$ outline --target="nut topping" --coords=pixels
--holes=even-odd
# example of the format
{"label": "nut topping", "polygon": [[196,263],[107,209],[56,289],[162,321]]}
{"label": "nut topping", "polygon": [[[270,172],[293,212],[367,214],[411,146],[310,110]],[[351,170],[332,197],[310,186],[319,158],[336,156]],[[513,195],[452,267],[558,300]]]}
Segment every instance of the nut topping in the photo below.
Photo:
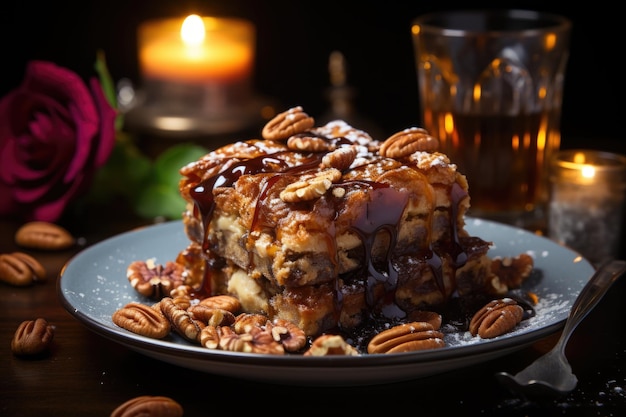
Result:
{"label": "nut topping", "polygon": [[180,306],[170,297],[166,297],[161,300],[160,305],[161,310],[170,323],[172,329],[185,338],[190,341],[195,342],[200,332],[205,325],[202,321],[195,320],[187,310],[187,309]]}
{"label": "nut topping", "polygon": [[291,203],[295,202],[312,200],[320,197],[325,194],[332,184],[340,179],[342,175],[340,171],[335,168],[332,168],[319,172],[316,176],[287,185],[280,193],[280,197],[283,201]]}
{"label": "nut topping", "polygon": [[284,140],[296,134],[304,132],[312,128],[315,124],[314,119],[304,112],[302,106],[297,106],[277,115],[265,125],[262,131],[262,137],[267,140]]}
{"label": "nut topping", "polygon": [[131,302],[124,307],[115,311],[112,316],[113,323],[120,327],[139,335],[159,339],[163,338],[169,334],[171,329],[170,323],[160,310],[137,302]]}
{"label": "nut topping", "polygon": [[226,310],[234,314],[238,313],[241,309],[241,303],[239,299],[235,297],[228,295],[217,295],[202,299],[199,303],[199,305],[203,305],[208,307],[221,309]]}
{"label": "nut topping", "polygon": [[508,333],[520,323],[523,317],[524,311],[522,307],[518,305],[516,301],[510,298],[503,298],[498,300],[493,300],[476,312],[470,321],[469,330],[473,337],[477,335],[483,338],[493,338]]}
{"label": "nut topping", "polygon": [[284,355],[284,349],[282,344],[274,340],[270,332],[258,327],[252,327],[248,333],[239,334],[234,332],[230,327],[220,327],[221,333],[219,343],[220,349],[231,351],[249,353],[274,354]]}
{"label": "nut topping", "polygon": [[206,305],[198,304],[189,307],[187,310],[191,315],[192,318],[199,321],[208,326],[231,326],[235,321],[235,316],[229,311],[218,308],[212,308]]}
{"label": "nut topping", "polygon": [[287,145],[288,149],[295,151],[316,152],[324,152],[331,151],[335,149],[335,145],[325,139],[320,137],[310,136],[291,136],[287,141]]}
{"label": "nut topping", "polygon": [[256,327],[263,328],[266,324],[268,320],[268,317],[264,315],[255,313],[241,313],[236,317],[233,325],[233,329],[236,333],[241,334],[250,332],[251,328]]}
{"label": "nut topping", "polygon": [[345,146],[337,149],[325,155],[322,159],[322,166],[335,168],[341,171],[348,169],[355,159],[358,151],[356,146]]}
{"label": "nut topping", "polygon": [[307,356],[324,356],[339,355],[358,356],[359,352],[354,347],[349,344],[339,335],[321,335],[315,339],[308,350],[302,355]]}
{"label": "nut topping", "polygon": [[183,273],[185,268],[174,262],[168,261],[164,266],[155,263],[155,259],[149,259],[146,261],[135,261],[130,264],[127,269],[127,277],[132,287],[141,294],[153,300],[159,300],[165,296],[169,296],[171,291],[184,283]]}
{"label": "nut topping", "polygon": [[140,396],[129,400],[119,406],[111,413],[110,417],[137,417],[142,416],[175,417],[182,417],[184,411],[181,405],[169,397],[159,396]]}
{"label": "nut topping", "polygon": [[272,336],[274,340],[281,343],[286,351],[291,352],[295,352],[303,348],[306,344],[307,340],[304,331],[292,322],[282,319],[276,319],[273,324],[271,321],[267,323],[266,328]]}
{"label": "nut topping", "polygon": [[17,231],[15,237],[15,242],[20,246],[34,249],[49,250],[59,250],[66,249],[74,245],[75,241],[74,237],[64,228],[55,224],[41,221],[34,221],[22,225]]}
{"label": "nut topping", "polygon": [[31,356],[40,354],[48,350],[52,342],[55,328],[42,318],[34,320],[29,320],[22,322],[15,333],[11,343],[12,352],[16,355],[21,356]]}
{"label": "nut topping", "polygon": [[533,268],[534,262],[532,257],[526,253],[522,253],[515,257],[493,258],[491,265],[491,272],[498,277],[500,282],[510,288],[518,288],[522,283],[530,274]]}
{"label": "nut topping", "polygon": [[431,152],[436,151],[439,145],[439,140],[431,136],[425,129],[413,127],[399,132],[393,135],[383,142],[379,151],[382,156],[392,158],[400,158],[411,154],[418,151]]}
{"label": "nut topping", "polygon": [[402,324],[381,332],[374,336],[368,344],[368,353],[374,354],[385,353],[394,353],[421,350],[440,348],[445,346],[442,333],[434,329],[430,323],[424,322],[413,322]]}

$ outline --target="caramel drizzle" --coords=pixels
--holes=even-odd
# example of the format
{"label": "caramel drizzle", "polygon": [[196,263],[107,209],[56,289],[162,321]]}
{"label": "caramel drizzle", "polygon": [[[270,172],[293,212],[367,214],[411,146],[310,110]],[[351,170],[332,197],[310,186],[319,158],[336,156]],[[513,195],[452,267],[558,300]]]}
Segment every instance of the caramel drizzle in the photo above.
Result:
{"label": "caramel drizzle", "polygon": [[[396,246],[400,220],[408,202],[408,195],[393,188],[387,184],[370,181],[350,180],[339,184],[343,186],[365,186],[370,188],[372,196],[366,210],[354,222],[350,227],[362,241],[366,261],[362,272],[367,274],[366,287],[366,303],[372,309],[377,302],[374,298],[374,287],[382,282],[385,295],[382,301],[381,312],[387,318],[403,318],[407,314],[396,304],[394,295],[397,287],[399,274],[393,265],[393,254]],[[261,213],[270,190],[282,175],[301,173],[318,169],[321,160],[326,152],[312,153],[305,155],[299,166],[291,166],[282,158],[292,151],[284,150],[278,152],[266,153],[254,158],[240,160],[234,164],[223,169],[217,174],[202,181],[191,190],[190,194],[201,217],[204,235],[202,247],[204,251],[209,251],[208,230],[215,207],[213,190],[218,187],[231,187],[242,175],[266,173],[275,173],[266,179],[262,186],[254,209],[252,231],[264,224]],[[459,204],[468,194],[456,183],[450,188],[451,206],[449,215],[452,238],[447,247],[442,249],[452,256],[455,269],[461,266],[467,261],[467,254],[460,244],[456,220]],[[382,232],[388,234],[390,241],[385,258],[387,264],[382,272],[378,270],[372,261],[372,250],[376,236]],[[423,257],[433,272],[440,291],[445,292],[441,257],[430,245]],[[336,315],[338,316],[342,308],[342,295],[336,279],[335,285],[336,303]],[[314,135],[337,144],[353,143],[345,138],[327,138]],[[208,294],[212,291],[206,287],[209,279],[205,276],[203,287]],[[329,238],[329,243],[333,249],[329,253],[335,253],[334,240]],[[311,136],[312,132],[306,132],[300,136]]]}

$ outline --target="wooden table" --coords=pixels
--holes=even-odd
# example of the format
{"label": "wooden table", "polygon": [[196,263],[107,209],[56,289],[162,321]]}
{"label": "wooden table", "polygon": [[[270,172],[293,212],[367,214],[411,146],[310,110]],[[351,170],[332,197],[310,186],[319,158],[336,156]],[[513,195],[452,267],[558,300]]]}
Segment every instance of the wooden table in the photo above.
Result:
{"label": "wooden table", "polygon": [[[85,244],[71,250],[56,252],[24,250],[14,245],[13,237],[19,223],[0,221],[0,253],[22,250],[38,258],[47,269],[47,282],[27,287],[14,287],[0,282],[0,415],[9,417],[48,416],[107,416],[120,404],[133,397],[141,395],[160,395],[172,397],[183,406],[186,417],[203,415],[218,416],[271,414],[279,416],[326,415],[369,416],[374,409],[385,410],[385,415],[405,414],[416,416],[438,415],[489,416],[529,416],[545,411],[547,415],[614,416],[626,415],[626,278],[620,279],[569,340],[568,355],[580,383],[575,391],[563,399],[540,404],[522,400],[498,384],[493,375],[502,370],[516,372],[553,345],[558,335],[553,335],[525,349],[495,360],[448,373],[406,382],[383,385],[354,387],[315,387],[285,386],[228,378],[182,368],[149,358],[89,331],[62,307],[57,294],[58,275],[64,264],[80,249],[139,224],[110,220],[66,227]],[[45,318],[57,328],[49,356],[39,359],[26,359],[13,356],[9,344],[19,323],[40,317]]]}

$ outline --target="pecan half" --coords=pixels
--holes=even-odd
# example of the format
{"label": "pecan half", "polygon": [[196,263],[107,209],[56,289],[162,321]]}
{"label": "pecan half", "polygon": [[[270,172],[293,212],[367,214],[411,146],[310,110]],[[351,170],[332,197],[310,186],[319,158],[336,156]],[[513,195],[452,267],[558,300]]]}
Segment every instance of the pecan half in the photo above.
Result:
{"label": "pecan half", "polygon": [[342,176],[341,172],[335,168],[329,168],[312,177],[304,179],[288,185],[280,192],[280,197],[283,201],[292,203],[302,201],[309,201],[320,197],[326,193],[331,187],[333,183],[337,182]]}
{"label": "pecan half", "polygon": [[298,135],[296,136],[291,136],[287,141],[287,145],[288,149],[295,151],[314,152],[326,152],[334,150],[336,146],[328,140],[321,137],[302,135],[303,136]]}
{"label": "pecan half", "polygon": [[146,396],[134,397],[120,405],[111,413],[110,417],[132,417],[147,416],[170,417],[182,417],[184,411],[182,407],[179,403],[168,397],[160,396]]}
{"label": "pecan half", "polygon": [[200,344],[205,347],[211,349],[219,349],[220,336],[221,332],[219,327],[211,326],[205,326],[200,332],[197,339]]}
{"label": "pecan half", "polygon": [[234,314],[238,313],[242,309],[241,303],[239,299],[233,296],[227,295],[215,295],[202,299],[199,303],[199,305],[203,305],[208,307],[221,309],[226,310]]}
{"label": "pecan half", "polygon": [[35,320],[28,320],[21,323],[15,333],[11,343],[12,352],[16,355],[21,356],[31,356],[43,353],[48,350],[52,342],[55,328],[42,318],[38,318]]}
{"label": "pecan half", "polygon": [[438,139],[431,136],[425,129],[413,127],[396,133],[383,142],[379,151],[382,157],[397,158],[407,156],[417,151],[432,152],[438,149],[439,143]]}
{"label": "pecan half", "polygon": [[292,322],[282,319],[275,319],[274,322],[269,322],[266,324],[266,328],[270,333],[274,339],[276,341],[281,343],[286,351],[291,352],[295,352],[305,347],[307,341],[305,332]]}
{"label": "pecan half", "polygon": [[288,138],[293,135],[304,132],[310,129],[314,126],[314,119],[304,112],[302,106],[296,106],[278,114],[263,127],[262,132],[262,137],[267,140],[283,140]]}
{"label": "pecan half", "polygon": [[304,352],[303,356],[324,356],[339,355],[358,356],[359,352],[354,347],[349,344],[339,335],[321,335],[314,340],[308,350]]}
{"label": "pecan half", "polygon": [[338,169],[340,171],[344,171],[349,168],[354,161],[358,152],[357,147],[355,146],[343,146],[325,155],[322,159],[321,165],[324,167],[329,167]]}
{"label": "pecan half", "polygon": [[524,310],[514,299],[508,298],[499,299],[491,301],[474,314],[469,325],[469,330],[473,337],[477,335],[483,338],[491,338],[505,334],[509,332],[517,326],[523,318]]}
{"label": "pecan half", "polygon": [[252,327],[257,327],[263,328],[266,324],[268,320],[268,317],[264,315],[255,313],[242,313],[235,317],[235,321],[232,327],[235,332],[239,334],[249,333]]}
{"label": "pecan half", "polygon": [[434,329],[430,323],[424,322],[413,322],[395,326],[379,333],[372,338],[368,345],[368,353],[372,354],[405,352],[412,351],[440,348],[445,346],[442,333]]}
{"label": "pecan half", "polygon": [[441,314],[433,311],[421,310],[413,310],[409,315],[409,320],[416,322],[426,322],[432,325],[434,330],[439,330],[441,326],[442,322],[442,318]]}
{"label": "pecan half", "polygon": [[137,302],[132,302],[127,304],[113,313],[112,318],[113,323],[120,327],[137,334],[152,338],[161,339],[168,335],[171,329],[170,323],[161,310],[154,307],[145,305]]}
{"label": "pecan half", "polygon": [[133,261],[127,268],[127,277],[132,287],[139,293],[153,300],[159,300],[165,296],[169,296],[172,291],[184,283],[184,279],[183,275],[184,269],[181,265],[170,261],[166,262],[165,266],[155,263],[155,259],[149,259],[146,261]]}
{"label": "pecan half", "polygon": [[194,342],[196,341],[200,332],[205,325],[205,324],[200,321],[194,319],[188,311],[180,306],[170,297],[164,297],[160,303],[161,310],[170,323],[172,329],[189,341]]}
{"label": "pecan half", "polygon": [[64,228],[53,223],[38,221],[34,221],[23,224],[17,231],[15,237],[15,242],[20,246],[36,249],[49,250],[59,250],[66,249],[74,245],[75,241],[74,237]]}
{"label": "pecan half", "polygon": [[491,265],[491,272],[499,278],[500,283],[506,285],[508,289],[513,288],[518,288],[526,279],[533,270],[534,262],[533,258],[525,252],[514,257],[497,257],[492,260]]}
{"label": "pecan half", "polygon": [[285,352],[282,344],[274,340],[270,332],[264,329],[257,327],[252,327],[248,333],[239,334],[234,332],[230,327],[220,327],[221,333],[219,343],[220,349],[237,352],[283,355]]}
{"label": "pecan half", "polygon": [[218,308],[214,308],[200,304],[190,306],[187,310],[193,319],[200,321],[208,326],[229,326],[235,322],[235,316],[230,311]]}
{"label": "pecan half", "polygon": [[0,254],[0,281],[16,286],[26,286],[31,284],[36,281],[41,281],[45,280],[46,276],[45,268],[34,258],[24,253],[19,252],[15,252],[10,254]]}

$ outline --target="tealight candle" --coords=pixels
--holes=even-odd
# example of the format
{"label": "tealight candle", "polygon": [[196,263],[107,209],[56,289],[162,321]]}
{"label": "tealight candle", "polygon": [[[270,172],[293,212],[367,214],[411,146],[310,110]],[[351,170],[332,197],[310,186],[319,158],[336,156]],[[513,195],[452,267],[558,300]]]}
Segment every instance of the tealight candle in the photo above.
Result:
{"label": "tealight candle", "polygon": [[129,126],[159,134],[176,136],[216,134],[241,129],[257,117],[252,112],[254,101],[252,90],[252,78],[255,50],[255,29],[253,24],[247,20],[235,18],[201,17],[197,15],[191,15],[186,18],[172,18],[148,21],[140,25],[138,32],[139,65],[143,87],[138,104],[126,119]]}
{"label": "tealight candle", "polygon": [[147,79],[193,84],[220,83],[230,83],[248,80],[251,76],[254,59],[254,26],[249,22],[241,19],[206,17],[192,15],[184,19],[168,19],[146,22],[139,28],[139,60],[142,76]]}
{"label": "tealight candle", "polygon": [[557,153],[551,164],[551,181],[548,228],[549,237],[577,251],[591,262],[597,264],[616,257],[621,243],[621,232],[624,219],[624,204],[626,196],[626,156],[612,153],[592,150],[565,150]]}

